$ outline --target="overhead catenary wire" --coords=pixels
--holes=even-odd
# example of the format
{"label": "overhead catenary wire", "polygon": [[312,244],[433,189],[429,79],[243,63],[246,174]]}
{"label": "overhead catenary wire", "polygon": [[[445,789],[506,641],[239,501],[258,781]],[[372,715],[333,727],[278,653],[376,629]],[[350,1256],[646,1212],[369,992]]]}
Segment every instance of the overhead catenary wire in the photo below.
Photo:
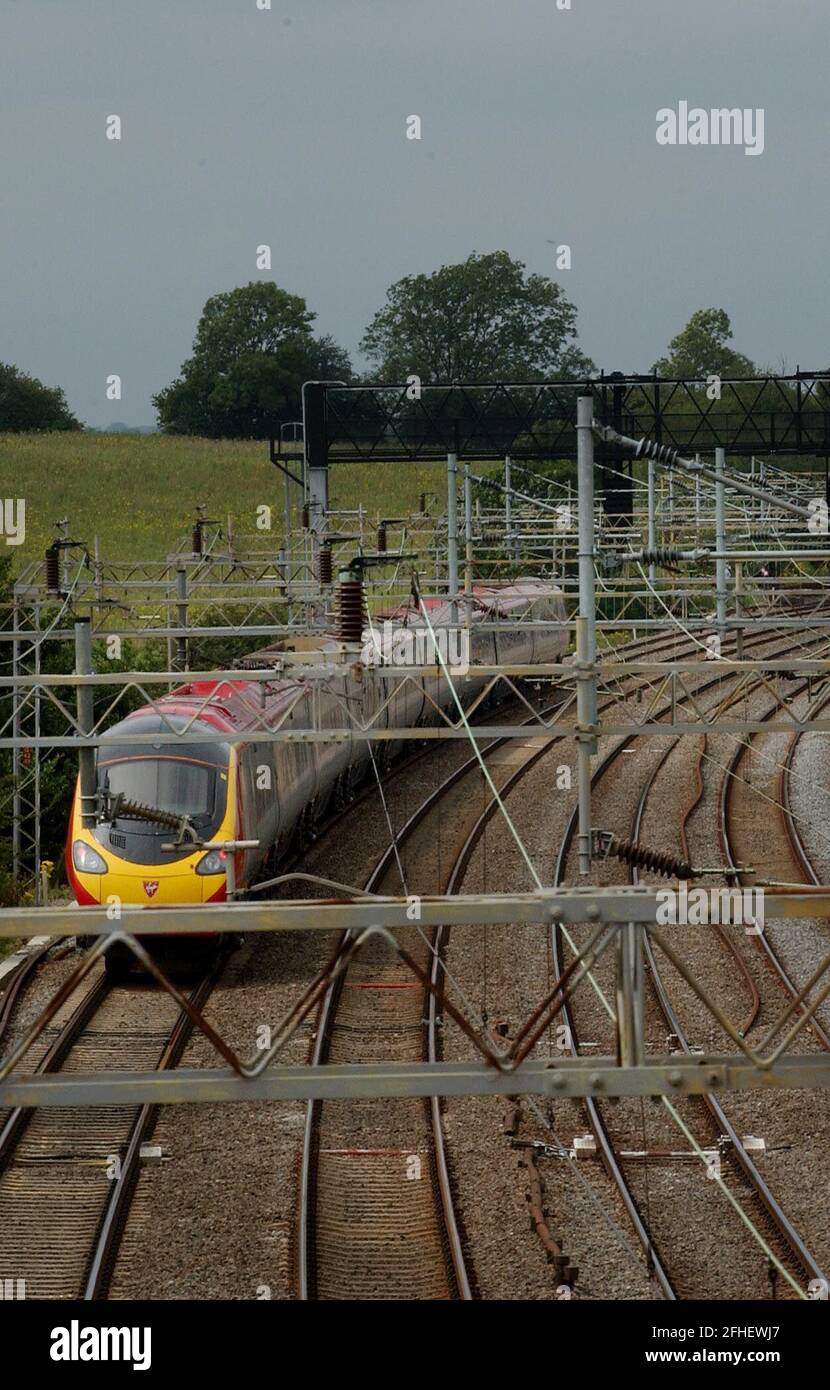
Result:
{"label": "overhead catenary wire", "polygon": [[640,441],[621,434],[595,420],[593,430],[603,441],[616,444],[633,452],[635,458],[651,458],[669,468],[677,468],[717,483],[723,483],[748,496],[765,503],[774,508],[785,511],[809,521],[812,514],[809,508],[798,505],[774,493],[745,482],[733,473],[710,466],[696,459],[685,458],[675,449],[641,437]]}

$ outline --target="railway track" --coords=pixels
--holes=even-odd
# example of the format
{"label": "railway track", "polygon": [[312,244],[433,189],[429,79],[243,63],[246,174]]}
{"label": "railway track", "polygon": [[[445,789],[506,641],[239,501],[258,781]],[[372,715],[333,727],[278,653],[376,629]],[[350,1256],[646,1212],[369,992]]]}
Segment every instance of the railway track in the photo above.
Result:
{"label": "railway track", "polygon": [[[0,1278],[24,1279],[27,1298],[99,1299],[105,1298],[142,1160],[142,1149],[152,1135],[159,1107],[146,1105],[131,1107],[51,1108],[7,1111],[0,1130]],[[192,1030],[191,1020],[168,993],[147,984],[115,984],[101,967],[89,988],[74,990],[55,1015],[55,1027],[43,1033],[28,1056],[37,1055],[37,1072],[169,1069],[177,1065]],[[189,1002],[201,1010],[218,978],[222,962],[218,959],[189,994]]]}
{"label": "railway track", "polygon": [[[767,1234],[777,1241],[791,1261],[794,1269],[805,1281],[824,1277],[820,1260],[810,1248],[769,1187],[720,1100],[711,1092],[700,1098],[713,1122],[712,1136],[716,1142],[728,1141],[727,1153],[746,1181],[766,1216]],[[675,1036],[681,1049],[689,1055],[692,1051],[692,1044],[676,1010],[660,963],[647,935],[644,939],[646,961],[650,980],[660,1011],[671,1034]],[[632,824],[632,839],[639,839],[645,806],[659,771],[671,755],[670,748],[643,789]],[[633,866],[630,871],[631,883],[639,882],[639,871]],[[728,835],[728,823],[724,821],[724,835]]]}
{"label": "railway track", "polygon": [[[819,1261],[775,1198],[717,1098],[709,1094],[703,1101],[712,1123],[705,1144],[725,1142],[741,1180],[745,1181],[764,1214],[766,1230],[804,1280],[823,1277]],[[692,1047],[672,1000],[655,954],[646,937],[646,957],[652,996],[666,1027],[683,1051],[690,1052]],[[648,770],[628,832],[632,841],[640,840],[645,807],[656,783],[681,741],[676,738]],[[593,787],[598,788],[623,753],[632,747],[637,740],[624,739],[602,759],[592,778]],[[607,1129],[602,1123],[601,1107],[591,1102],[587,1107],[590,1121],[607,1167],[609,1141]],[[557,881],[563,881],[565,863],[576,829],[576,813],[570,819],[557,864]],[[679,830],[682,852],[688,858],[688,847],[685,841],[685,825],[700,796],[700,786],[695,799],[681,814]],[[744,983],[749,982],[755,996],[744,1028],[751,1026],[758,1014],[758,995],[745,964],[741,963]],[[644,1240],[642,1222],[635,1222],[635,1227],[651,1264],[655,1260],[654,1241],[649,1232]],[[673,1281],[668,1291],[659,1271],[670,1278],[661,1261],[656,1270],[662,1290],[667,1298],[677,1295]],[[740,748],[732,766],[723,779],[727,788],[733,784],[735,767],[744,750]],[[562,969],[561,945],[557,928],[554,949],[557,970]],[[639,882],[637,868],[629,870],[631,882]],[[736,964],[740,960],[731,943],[727,942]],[[574,1053],[578,1054],[578,1041],[574,1032]],[[569,1027],[574,1028],[573,1014],[570,1010]],[[778,707],[773,705],[770,716]]]}
{"label": "railway track", "polygon": [[[298,1290],[301,1298],[388,1297],[390,1287],[400,1287],[402,1296],[432,1297],[469,1297],[474,1286],[464,1267],[463,1245],[454,1208],[439,1102],[432,1102],[427,1123],[421,1103],[383,1102],[383,1120],[356,1105],[311,1104],[308,1109],[301,1165],[297,1263]],[[393,952],[383,944],[374,956],[350,967],[326,995],[311,1061],[318,1065],[328,1059],[343,1061],[434,1059],[439,1055],[441,1012],[435,993],[423,990]],[[400,888],[397,857],[405,844],[410,850],[417,830],[446,803],[467,778],[478,775],[478,760],[472,757],[426,799],[390,845],[367,883],[368,891],[383,891],[391,875],[390,892]],[[421,1190],[421,1256],[416,1260],[425,1282],[415,1285],[406,1259],[400,1261],[402,1232],[396,1222],[393,1191],[405,1192],[405,1164],[412,1159],[427,1160],[433,1191]],[[469,861],[497,804],[493,798],[469,827],[442,883],[413,886],[421,891],[459,891]],[[441,969],[442,933],[426,944],[413,930],[401,944],[429,974],[436,990],[444,977]],[[560,738],[537,736],[518,766],[501,775],[499,793],[508,794]],[[671,1284],[641,1223],[642,1239],[665,1296],[671,1296]],[[627,1209],[636,1227],[639,1217],[609,1147],[607,1165],[617,1173]],[[490,761],[509,740],[495,740],[483,753]],[[363,1284],[355,1280],[356,1269],[363,1271]],[[369,1146],[362,1137],[369,1133],[375,1137]],[[648,681],[630,681],[635,690]],[[413,1154],[414,1134],[421,1148]]]}
{"label": "railway track", "polygon": [[[800,830],[798,820],[793,808],[791,786],[794,774],[793,766],[797,749],[803,735],[798,732],[790,739],[783,763],[780,769],[779,788],[779,801],[782,808],[787,836],[796,861],[806,883],[818,886],[823,882],[817,871]],[[830,703],[830,692],[815,701],[812,707],[813,718],[823,712]]]}
{"label": "railway track", "polygon": [[[377,1107],[311,1103],[308,1108],[301,1159],[296,1267],[298,1292],[301,1299],[404,1297],[470,1299],[474,1286],[464,1255],[464,1243],[455,1212],[439,1100],[427,1102],[384,1102],[380,1119],[372,1113]],[[434,1059],[439,1055],[440,1012],[434,993],[421,989],[406,967],[385,944],[373,943],[326,994],[318,1020],[311,1062]],[[447,777],[419,806],[381,857],[366,883],[367,892],[399,891],[402,847],[413,853],[415,835],[430,837],[429,817],[446,813],[446,800],[452,794],[460,815],[466,797],[465,784],[479,775],[479,761],[473,756]],[[400,942],[437,988],[440,977],[441,933],[429,942],[416,929],[399,934]],[[458,891],[476,836],[475,827],[446,872],[437,862],[433,882],[417,886],[421,892]],[[537,737],[522,766],[528,771],[551,744],[549,737]],[[488,762],[512,742],[497,738],[482,750]],[[632,645],[639,654],[666,644],[651,638]],[[511,786],[522,773],[508,769],[505,779]],[[365,1134],[376,1135],[367,1148]],[[390,1131],[400,1142],[389,1144]]]}
{"label": "railway track", "polygon": [[[771,768],[761,767],[760,777],[753,781],[748,765],[761,740],[771,740],[773,748],[780,741],[772,736],[754,734],[749,741],[739,744],[723,773],[719,795],[720,839],[728,882],[738,886],[751,886],[754,876],[741,870],[740,865],[750,862],[749,850],[761,851],[765,874],[790,883],[797,883],[803,878],[814,886],[819,883],[805,850],[784,790],[788,777],[788,763],[778,766],[773,754]],[[793,977],[768,930],[753,935],[756,948],[788,1001],[797,1001],[801,987]],[[808,1020],[808,1028],[823,1050],[830,1051],[830,1033],[817,1016]],[[757,815],[758,799],[772,802],[775,815],[767,817],[761,832],[752,830],[753,811]],[[760,716],[764,719],[772,718],[778,708],[774,704]],[[817,703],[820,709],[830,698],[826,695]],[[769,795],[775,788],[780,792],[780,800]],[[806,1003],[800,1003],[800,1011],[806,1014]],[[774,911],[774,898],[769,897],[769,905]],[[773,839],[771,832],[774,826],[779,832]],[[805,694],[806,686],[798,693]],[[765,762],[761,754],[758,761]]]}
{"label": "railway track", "polygon": [[[439,1100],[425,1102],[393,1101],[358,1105],[345,1102],[312,1103],[308,1106],[301,1165],[298,1229],[298,1290],[300,1298],[374,1298],[471,1299],[474,1289],[455,1208]],[[326,993],[318,1020],[312,1061],[433,1060],[439,1055],[440,1016],[433,995],[422,987],[386,941],[372,942]],[[402,848],[409,858],[418,852],[415,839],[429,840],[435,833],[430,817],[446,814],[449,796],[460,815],[470,781],[480,773],[475,755],[454,771],[420,804],[379,859],[365,885],[366,892],[399,891]],[[434,984],[438,979],[440,940],[413,929],[398,934],[398,942]],[[460,854],[444,869],[438,861],[432,866],[439,883],[407,885],[407,892],[458,891]],[[497,738],[482,751],[488,761],[513,740]],[[374,1148],[355,1137],[376,1134]],[[538,750],[528,756],[536,762]]]}
{"label": "railway track", "polygon": [[[588,1116],[603,1162],[645,1252],[646,1261],[655,1276],[664,1298],[672,1298],[676,1295],[665,1263],[656,1250],[653,1239],[640,1215],[624,1171],[598,1107],[592,1101],[588,1101],[587,1108]],[[554,881],[562,881],[564,864],[576,826],[576,809],[563,836]],[[552,941],[553,977],[562,972],[562,942],[557,929]],[[578,1055],[578,1037],[573,1012],[567,1007],[564,1015],[570,1030],[571,1046],[574,1055]],[[616,763],[616,758],[631,745],[632,739],[623,739],[607,761]],[[701,688],[718,687],[720,680],[704,682]],[[488,819],[495,811],[495,802],[490,805],[483,819]],[[761,644],[770,644],[768,636]],[[776,656],[777,652],[771,652],[770,657]]]}
{"label": "railway track", "polygon": [[18,1004],[25,990],[34,978],[38,968],[46,958],[55,942],[51,941],[29,952],[8,975],[0,999],[0,1044],[8,1032],[15,1008]]}

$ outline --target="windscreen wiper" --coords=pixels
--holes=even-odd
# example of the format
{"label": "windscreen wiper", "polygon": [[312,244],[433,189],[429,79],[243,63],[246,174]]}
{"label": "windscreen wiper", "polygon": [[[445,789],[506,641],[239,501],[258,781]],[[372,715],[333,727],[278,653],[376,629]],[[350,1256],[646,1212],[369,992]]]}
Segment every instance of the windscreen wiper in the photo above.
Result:
{"label": "windscreen wiper", "polygon": [[181,815],[128,799],[123,792],[112,795],[107,791],[103,793],[104,809],[102,819],[111,823],[120,817],[140,819],[172,829],[177,831],[176,843],[180,845],[186,842],[197,843],[198,835],[190,816],[186,814]]}

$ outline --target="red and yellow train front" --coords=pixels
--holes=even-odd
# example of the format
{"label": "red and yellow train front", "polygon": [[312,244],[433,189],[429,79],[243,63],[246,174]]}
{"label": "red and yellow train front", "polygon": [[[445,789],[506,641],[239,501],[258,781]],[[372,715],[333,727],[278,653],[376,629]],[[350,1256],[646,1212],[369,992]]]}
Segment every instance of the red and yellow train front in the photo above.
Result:
{"label": "red and yellow train front", "polygon": [[[76,787],[66,846],[67,875],[79,905],[105,904],[113,898],[124,904],[160,907],[224,900],[226,889],[225,851],[194,848],[190,842],[171,850],[177,832],[152,820],[151,815],[117,814],[109,820],[105,813],[93,830],[82,827],[79,792]],[[200,743],[177,745],[130,744],[126,742],[99,748],[97,763],[98,787],[102,806],[111,805],[119,792],[128,801],[186,818],[200,842],[237,839],[236,758],[228,744]],[[123,730],[127,737],[131,721],[124,721]]]}

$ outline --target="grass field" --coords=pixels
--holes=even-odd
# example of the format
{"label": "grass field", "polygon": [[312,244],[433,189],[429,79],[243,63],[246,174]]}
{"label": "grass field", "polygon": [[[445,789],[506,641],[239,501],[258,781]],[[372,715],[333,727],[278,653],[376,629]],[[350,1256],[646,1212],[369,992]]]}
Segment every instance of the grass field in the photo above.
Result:
{"label": "grass field", "polygon": [[[230,512],[236,533],[255,532],[256,508],[264,503],[272,505],[275,539],[278,544],[283,514],[283,474],[269,462],[267,443],[156,435],[69,433],[0,435],[0,498],[24,498],[26,503],[26,540],[17,550],[18,564],[41,555],[55,535],[54,521],[69,516],[72,538],[91,544],[98,535],[103,559],[159,559],[170,551],[190,532],[197,504],[205,504],[209,518],[225,521]],[[373,517],[397,515],[417,510],[420,492],[436,492],[443,508],[447,473],[443,464],[360,464],[336,464],[329,475],[332,507],[354,508],[362,501]]]}

